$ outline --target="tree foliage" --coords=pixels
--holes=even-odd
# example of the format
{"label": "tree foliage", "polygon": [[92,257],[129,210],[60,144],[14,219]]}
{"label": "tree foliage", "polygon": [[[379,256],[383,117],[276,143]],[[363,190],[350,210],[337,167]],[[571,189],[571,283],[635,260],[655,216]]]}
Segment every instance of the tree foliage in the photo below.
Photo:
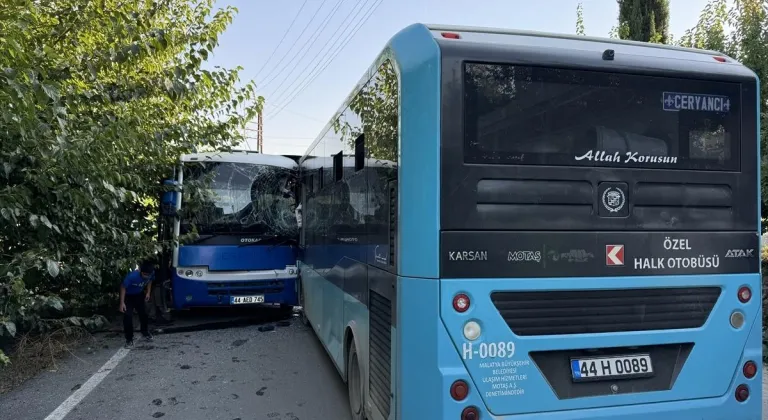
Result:
{"label": "tree foliage", "polygon": [[235,8],[213,11],[214,0],[61,0],[46,2],[31,0],[6,0],[0,10],[0,212],[0,336],[14,336],[17,327],[33,328],[38,317],[67,315],[74,307],[98,305],[112,300],[119,278],[140,259],[160,249],[153,232],[160,181],[171,174],[180,154],[203,148],[228,148],[241,141],[240,128],[257,113],[263,102],[252,83],[240,84],[237,69],[204,69],[202,65],[217,46],[218,38],[235,15]]}
{"label": "tree foliage", "polygon": [[582,36],[586,35],[585,30],[584,20],[583,13],[583,5],[584,4],[580,3],[577,5],[576,16],[576,34]]}
{"label": "tree foliage", "polygon": [[[760,142],[762,152],[768,151],[768,11],[765,2],[761,0],[736,0],[729,10],[725,0],[711,0],[702,11],[697,26],[685,32],[678,43],[683,46],[721,51],[739,61],[755,72],[760,80],[761,127]],[[765,193],[768,189],[768,161],[763,154],[762,161],[762,177],[761,182],[763,206],[763,218],[768,218],[768,198]]]}
{"label": "tree foliage", "polygon": [[619,6],[618,27],[618,37],[622,39],[626,39],[646,42],[665,43],[669,42],[669,0],[616,0]]}

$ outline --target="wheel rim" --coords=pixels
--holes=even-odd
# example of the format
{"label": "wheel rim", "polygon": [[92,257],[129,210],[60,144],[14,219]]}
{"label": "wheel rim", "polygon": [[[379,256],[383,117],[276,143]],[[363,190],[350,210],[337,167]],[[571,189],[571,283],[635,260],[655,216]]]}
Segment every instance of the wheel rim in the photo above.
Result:
{"label": "wheel rim", "polygon": [[356,355],[354,356],[350,362],[350,375],[348,379],[350,404],[353,414],[359,414],[362,408],[361,403],[361,385],[359,367]]}

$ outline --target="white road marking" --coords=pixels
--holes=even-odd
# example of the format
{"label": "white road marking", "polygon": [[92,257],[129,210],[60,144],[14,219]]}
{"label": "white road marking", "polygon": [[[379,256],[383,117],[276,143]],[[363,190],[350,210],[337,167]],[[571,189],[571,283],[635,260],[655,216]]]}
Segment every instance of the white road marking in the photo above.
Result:
{"label": "white road marking", "polygon": [[75,408],[84,398],[98,386],[103,380],[119,363],[131,350],[126,348],[121,348],[92,376],[78,389],[58,407],[50,414],[44,420],[61,420],[65,418],[73,408]]}

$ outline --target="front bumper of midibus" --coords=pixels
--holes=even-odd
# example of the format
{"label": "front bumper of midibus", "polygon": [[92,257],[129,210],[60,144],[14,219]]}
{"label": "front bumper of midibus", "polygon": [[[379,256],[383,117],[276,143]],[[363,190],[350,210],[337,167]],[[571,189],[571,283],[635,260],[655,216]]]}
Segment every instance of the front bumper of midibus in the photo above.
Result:
{"label": "front bumper of midibus", "polygon": [[267,304],[298,305],[297,286],[298,269],[293,264],[282,269],[215,272],[211,272],[199,267],[179,267],[174,270],[172,286],[173,290],[173,305],[175,309],[198,307],[243,306],[239,304],[233,305],[233,297],[250,297],[263,296],[263,301],[253,302],[257,304]]}

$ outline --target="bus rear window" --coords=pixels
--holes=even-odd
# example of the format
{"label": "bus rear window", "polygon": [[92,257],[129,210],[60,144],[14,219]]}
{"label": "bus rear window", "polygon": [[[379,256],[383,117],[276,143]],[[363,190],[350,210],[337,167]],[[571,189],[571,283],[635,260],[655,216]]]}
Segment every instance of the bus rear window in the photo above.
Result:
{"label": "bus rear window", "polygon": [[740,131],[740,86],[736,83],[708,81],[589,71],[496,64],[465,63],[464,68],[464,118],[465,162],[480,163],[622,167],[739,171]]}

